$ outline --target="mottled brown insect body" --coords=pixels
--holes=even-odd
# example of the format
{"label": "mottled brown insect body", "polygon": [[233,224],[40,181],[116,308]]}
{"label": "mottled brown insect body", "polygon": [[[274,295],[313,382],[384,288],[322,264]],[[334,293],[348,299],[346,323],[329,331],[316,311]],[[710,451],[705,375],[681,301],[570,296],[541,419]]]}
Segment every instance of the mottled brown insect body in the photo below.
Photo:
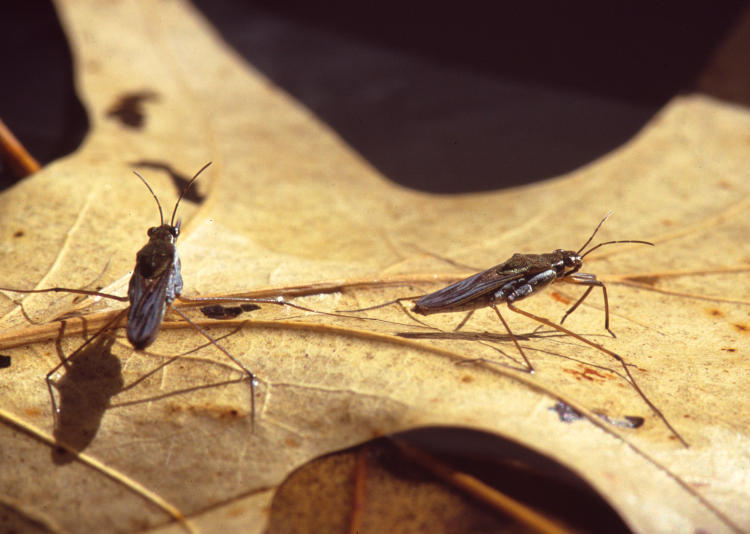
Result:
{"label": "mottled brown insect body", "polygon": [[166,224],[148,229],[149,242],[137,253],[135,269],[129,283],[128,296],[130,303],[127,326],[127,338],[135,348],[141,350],[152,344],[158,335],[166,309],[182,293],[183,283],[181,275],[181,265],[175,244],[176,240],[179,235],[180,221],[176,225]]}
{"label": "mottled brown insect body", "polygon": [[[609,241],[597,244],[583,253],[601,226],[611,214],[611,211],[598,225],[589,238],[578,251],[558,249],[550,253],[538,254],[515,254],[502,263],[417,299],[412,308],[413,312],[423,315],[474,310],[485,307],[491,307],[502,323],[525,363],[528,373],[535,370],[514,334],[498,309],[497,304],[504,302],[510,310],[577,339],[613,357],[622,365],[625,375],[641,397],[683,444],[688,444],[639,387],[621,356],[563,327],[562,323],[588,296],[595,287],[602,288],[605,316],[605,329],[616,338],[609,326],[609,308],[606,286],[593,274],[579,272],[585,256],[602,246],[617,243],[635,243],[653,246],[651,242],[636,240]],[[561,282],[588,286],[585,292],[565,314],[558,325],[546,319],[516,307],[514,303],[536,293],[555,282]],[[465,323],[470,314],[459,324],[458,329]]]}
{"label": "mottled brown insect body", "polygon": [[[560,279],[573,275],[582,267],[582,257],[575,251],[558,249],[551,253],[539,254],[516,254],[502,263],[423,297],[416,301],[411,311],[424,315],[437,313],[473,310],[488,306],[495,302],[513,302],[527,297]],[[590,275],[585,275],[587,280]]]}

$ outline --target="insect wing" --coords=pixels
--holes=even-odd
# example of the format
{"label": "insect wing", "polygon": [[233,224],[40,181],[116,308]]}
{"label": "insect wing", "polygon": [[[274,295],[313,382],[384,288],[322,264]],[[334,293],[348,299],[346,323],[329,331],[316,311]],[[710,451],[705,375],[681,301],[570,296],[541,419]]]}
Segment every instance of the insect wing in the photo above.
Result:
{"label": "insect wing", "polygon": [[417,307],[432,310],[447,309],[462,305],[494,290],[513,280],[523,277],[527,273],[521,272],[516,272],[498,276],[497,266],[450,285],[433,293],[424,296],[415,303]]}
{"label": "insect wing", "polygon": [[172,277],[172,270],[168,269],[159,276],[152,279],[143,277],[136,269],[131,278],[129,287],[130,307],[127,325],[127,336],[132,345],[137,349],[143,349],[150,345],[157,337],[165,313],[167,288]]}

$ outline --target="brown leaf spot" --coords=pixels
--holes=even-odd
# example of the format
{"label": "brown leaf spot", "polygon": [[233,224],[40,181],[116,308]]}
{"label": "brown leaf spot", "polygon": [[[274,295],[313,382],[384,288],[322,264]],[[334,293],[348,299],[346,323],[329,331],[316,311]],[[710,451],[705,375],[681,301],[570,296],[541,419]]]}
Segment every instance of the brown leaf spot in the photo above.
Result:
{"label": "brown leaf spot", "polygon": [[750,332],[750,326],[740,323],[734,323],[733,325],[736,330],[740,332],[745,333]]}
{"label": "brown leaf spot", "polygon": [[32,418],[34,417],[38,417],[42,415],[42,413],[39,409],[35,408],[27,407],[29,408],[24,409],[24,412],[25,416]]}
{"label": "brown leaf spot", "polygon": [[655,286],[659,279],[659,276],[634,276],[632,277],[628,277],[627,279],[634,282],[642,284],[651,286]]}
{"label": "brown leaf spot", "polygon": [[187,405],[180,403],[172,403],[168,406],[172,413],[184,413],[192,415],[200,415],[212,417],[216,419],[235,419],[239,417],[250,416],[234,408],[228,408],[224,406],[205,404],[199,406]]}
{"label": "brown leaf spot", "polygon": [[570,299],[564,296],[557,292],[552,291],[550,295],[553,299],[564,304],[568,304],[572,301]]}
{"label": "brown leaf spot", "polygon": [[564,369],[564,372],[568,373],[572,375],[578,380],[587,380],[593,382],[597,381],[598,378],[602,380],[608,378],[607,375],[601,373],[591,368],[587,367],[582,371],[574,369]]}
{"label": "brown leaf spot", "polygon": [[25,235],[24,231],[22,230],[16,230],[18,231],[14,232],[13,237],[18,238],[19,238]]}
{"label": "brown leaf spot", "polygon": [[461,381],[465,383],[470,383],[474,381],[474,378],[468,375],[464,375],[461,377]]}
{"label": "brown leaf spot", "polygon": [[737,349],[732,347],[725,347],[721,349],[721,350],[729,352],[737,352]]}
{"label": "brown leaf spot", "polygon": [[284,440],[286,446],[292,448],[297,448],[300,446],[300,442],[293,438],[289,437]]}
{"label": "brown leaf spot", "polygon": [[720,310],[715,308],[710,308],[706,310],[708,314],[715,317],[723,317],[724,313]]}

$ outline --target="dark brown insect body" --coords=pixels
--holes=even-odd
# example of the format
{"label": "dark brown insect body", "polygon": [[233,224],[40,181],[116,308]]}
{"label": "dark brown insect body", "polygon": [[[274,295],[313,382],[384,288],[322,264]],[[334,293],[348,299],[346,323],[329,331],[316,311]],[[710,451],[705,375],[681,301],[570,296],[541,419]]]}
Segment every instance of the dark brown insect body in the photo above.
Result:
{"label": "dark brown insect body", "polygon": [[[148,229],[149,242],[137,252],[135,269],[130,279],[127,298],[95,291],[59,287],[33,290],[0,289],[25,293],[64,292],[102,297],[122,301],[129,300],[130,306],[118,314],[98,332],[88,339],[69,356],[47,374],[46,379],[55,414],[60,414],[52,389],[52,376],[62,367],[68,368],[72,359],[104,332],[119,322],[126,311],[128,317],[126,329],[128,339],[135,349],[144,350],[156,340],[162,324],[167,307],[171,308],[244,372],[250,382],[252,418],[254,415],[254,375],[247,367],[220,345],[203,329],[171,304],[182,294],[183,284],[180,259],[175,244],[180,232],[180,221],[174,222],[179,202],[201,173],[209,166],[210,162],[200,169],[189,182],[176,202],[169,224],[165,223],[161,205],[153,190],[142,176],[136,172],[156,201],[160,215],[160,225]],[[290,305],[279,299],[273,300],[271,304]],[[242,299],[229,299],[233,301]]]}
{"label": "dark brown insect body", "polygon": [[[469,311],[485,307],[497,302],[515,302],[531,295],[556,281],[568,277],[573,277],[582,266],[582,257],[575,251],[558,249],[551,253],[541,254],[515,254],[505,262],[420,298],[416,301],[412,311],[424,315],[446,312]],[[579,277],[570,279],[576,283],[590,283],[592,275],[584,274]]]}
{"label": "dark brown insect body", "polygon": [[128,339],[135,348],[141,350],[151,345],[158,335],[166,308],[181,294],[183,286],[180,259],[174,243],[179,235],[180,223],[176,225],[166,224],[148,229],[149,242],[137,253],[136,266],[129,282],[128,297],[130,304],[128,315],[127,330]]}
{"label": "dark brown insect body", "polygon": [[[585,256],[602,246],[617,243],[634,243],[654,246],[651,242],[636,240],[608,241],[598,244],[583,252],[592,240],[601,226],[611,214],[605,216],[585,243],[578,251],[558,249],[550,253],[538,254],[515,254],[502,263],[431,293],[420,297],[409,297],[356,311],[378,308],[393,303],[416,299],[411,311],[423,315],[469,311],[469,315],[458,325],[460,329],[474,310],[485,307],[491,307],[504,326],[510,338],[525,362],[527,371],[533,373],[534,369],[514,334],[498,309],[497,304],[504,302],[510,310],[579,340],[614,358],[622,365],[625,375],[641,397],[683,444],[688,445],[661,412],[641,390],[623,359],[614,352],[575,333],[562,326],[565,320],[588,296],[596,286],[602,289],[605,312],[605,328],[614,338],[615,335],[609,327],[609,308],[606,286],[593,274],[579,272]],[[516,307],[514,303],[534,294],[555,282],[560,282],[588,286],[585,292],[564,315],[559,324]]]}
{"label": "dark brown insect body", "polygon": [[211,163],[209,162],[196,173],[183,190],[174,207],[169,223],[165,223],[161,204],[153,190],[143,177],[135,172],[152,195],[158,206],[161,224],[146,231],[150,241],[137,252],[135,268],[129,282],[127,297],[89,290],[59,287],[26,290],[22,289],[4,288],[0,290],[27,293],[61,292],[94,296],[129,302],[129,307],[119,313],[98,332],[88,339],[69,356],[47,374],[46,379],[55,414],[60,414],[52,389],[52,376],[62,367],[68,368],[72,359],[97,338],[120,321],[126,312],[128,317],[126,328],[128,339],[135,349],[142,350],[151,345],[157,338],[168,307],[180,316],[247,375],[251,391],[251,411],[254,422],[255,406],[255,375],[242,363],[210,336],[208,332],[171,304],[178,298],[185,301],[210,303],[225,302],[237,304],[236,314],[231,307],[221,318],[235,316],[244,311],[251,311],[259,307],[254,303],[263,303],[290,307],[311,312],[315,310],[287,302],[281,297],[273,298],[232,297],[222,298],[187,298],[182,296],[183,284],[180,258],[175,244],[180,232],[180,221],[175,222],[176,213],[181,200],[198,177]]}

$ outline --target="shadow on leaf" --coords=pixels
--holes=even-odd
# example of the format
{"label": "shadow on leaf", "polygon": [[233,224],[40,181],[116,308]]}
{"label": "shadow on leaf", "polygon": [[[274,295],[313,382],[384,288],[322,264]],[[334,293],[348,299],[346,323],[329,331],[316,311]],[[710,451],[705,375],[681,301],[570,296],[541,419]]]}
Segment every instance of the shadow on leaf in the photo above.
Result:
{"label": "shadow on leaf", "polygon": [[[57,442],[64,443],[77,452],[83,451],[92,441],[96,435],[104,413],[110,405],[111,398],[122,390],[124,382],[120,360],[110,352],[116,338],[106,335],[102,335],[68,362],[65,373],[53,386],[59,394],[59,409],[53,434]],[[68,463],[74,459],[73,455],[61,448],[55,448],[52,453],[52,459],[58,465]]]}

